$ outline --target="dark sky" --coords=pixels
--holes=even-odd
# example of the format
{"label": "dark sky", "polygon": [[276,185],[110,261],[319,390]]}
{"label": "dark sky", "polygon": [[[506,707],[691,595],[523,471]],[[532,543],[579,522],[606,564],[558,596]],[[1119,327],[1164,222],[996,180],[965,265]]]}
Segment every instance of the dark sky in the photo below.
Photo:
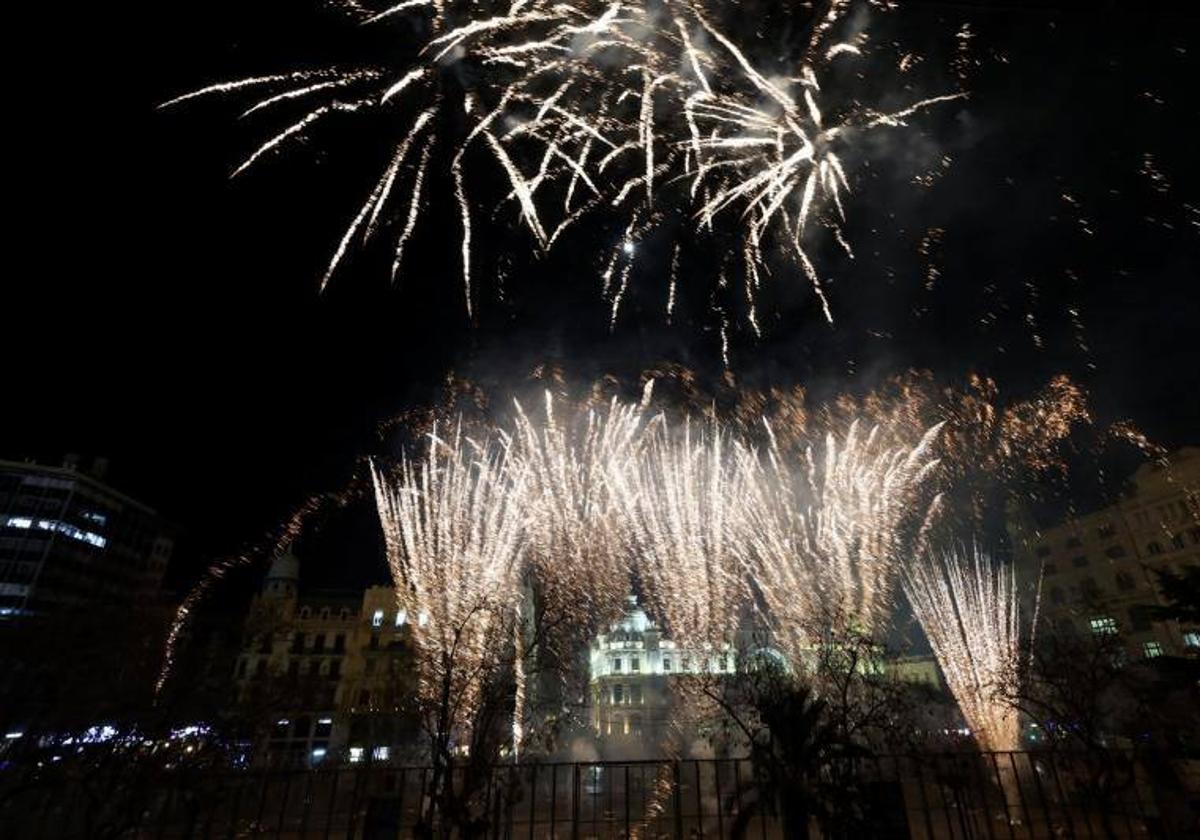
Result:
{"label": "dark sky", "polygon": [[[388,289],[382,256],[354,257],[323,297],[316,286],[331,251],[377,172],[379,146],[356,129],[319,137],[234,183],[226,175],[275,123],[238,122],[233,104],[203,103],[164,113],[155,104],[209,81],[350,57],[359,45],[318,2],[220,2],[159,5],[140,13],[93,5],[81,11],[39,11],[23,31],[59,33],[22,78],[10,109],[9,268],[2,299],[10,369],[0,422],[0,457],[56,458],[65,450],[109,456],[113,483],[176,519],[204,552],[222,552],[258,535],[304,496],[344,481],[356,455],[374,450],[378,422],[424,398],[450,367],[471,372],[520,371],[543,359],[559,361],[582,377],[671,358],[710,372],[720,369],[715,325],[702,317],[669,331],[656,311],[661,279],[637,276],[629,313],[609,337],[593,261],[573,249],[539,263],[516,259],[504,302],[485,305],[482,323],[472,328],[463,316],[455,255],[459,236],[443,183],[437,184],[404,286]],[[748,382],[801,381],[832,391],[917,365],[953,381],[972,369],[994,375],[1009,394],[1029,390],[1061,370],[1088,386],[1102,420],[1129,417],[1166,446],[1200,442],[1197,258],[1200,242],[1200,175],[1196,162],[1200,49],[1191,4],[909,3],[882,31],[928,54],[930,66],[947,67],[962,23],[973,32],[968,99],[914,120],[911,129],[865,140],[852,165],[849,237],[858,259],[827,256],[837,326],[825,325],[805,293],[780,294],[761,343],[734,328],[733,367]],[[917,245],[930,228],[942,228],[934,289],[925,290],[927,262]],[[955,78],[945,69],[920,75],[921,96],[948,90]],[[479,234],[484,250],[518,236],[499,224]],[[938,167],[944,154],[953,162],[928,189],[912,178]]]}

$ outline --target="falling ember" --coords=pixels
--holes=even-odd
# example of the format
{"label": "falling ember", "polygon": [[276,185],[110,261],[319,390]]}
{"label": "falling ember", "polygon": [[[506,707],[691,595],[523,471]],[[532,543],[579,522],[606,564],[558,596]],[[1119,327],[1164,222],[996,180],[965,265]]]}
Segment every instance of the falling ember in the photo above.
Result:
{"label": "falling ember", "polygon": [[944,673],[948,685],[982,751],[1012,751],[1019,747],[1018,713],[1004,698],[1013,694],[1010,682],[1017,677],[1019,660],[1019,615],[1014,571],[1001,566],[976,546],[970,550],[961,546],[911,563],[904,568],[904,590]]}

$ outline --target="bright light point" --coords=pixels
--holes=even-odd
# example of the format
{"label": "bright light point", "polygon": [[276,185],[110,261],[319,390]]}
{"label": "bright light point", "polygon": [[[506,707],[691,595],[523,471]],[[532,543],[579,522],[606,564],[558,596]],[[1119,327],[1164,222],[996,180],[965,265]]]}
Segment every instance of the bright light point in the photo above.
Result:
{"label": "bright light point", "polygon": [[8,740],[14,740],[22,738],[24,734],[23,732],[13,731],[5,734],[5,738]]}
{"label": "bright light point", "polygon": [[626,255],[632,256],[635,250],[635,244],[631,241],[627,240],[623,243],[622,248]]}
{"label": "bright light point", "polygon": [[359,763],[363,760],[364,750],[362,747],[351,747],[349,750],[349,761],[352,763]]}

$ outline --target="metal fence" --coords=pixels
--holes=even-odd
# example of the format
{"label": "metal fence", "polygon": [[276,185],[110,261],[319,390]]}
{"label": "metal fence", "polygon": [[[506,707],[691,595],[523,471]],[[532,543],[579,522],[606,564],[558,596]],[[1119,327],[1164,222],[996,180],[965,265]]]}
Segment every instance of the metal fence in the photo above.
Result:
{"label": "metal fence", "polygon": [[[144,774],[139,783],[113,772],[98,778],[46,779],[0,792],[0,836],[15,837],[237,838],[255,836],[286,838],[391,838],[412,836],[431,795],[431,769],[370,765],[303,771]],[[1001,753],[879,757],[826,768],[813,789],[832,795],[827,811],[833,819],[810,821],[810,837],[828,836],[937,838],[1164,837],[1153,789],[1142,766],[1127,757],[1097,762],[1081,756],[1047,753]],[[749,760],[703,760],[528,764],[499,766],[487,773],[473,800],[476,836],[502,838],[781,838],[786,833],[777,816],[777,797],[800,794],[762,790]],[[786,834],[798,837],[804,830],[793,825]],[[453,782],[462,785],[460,769]]]}

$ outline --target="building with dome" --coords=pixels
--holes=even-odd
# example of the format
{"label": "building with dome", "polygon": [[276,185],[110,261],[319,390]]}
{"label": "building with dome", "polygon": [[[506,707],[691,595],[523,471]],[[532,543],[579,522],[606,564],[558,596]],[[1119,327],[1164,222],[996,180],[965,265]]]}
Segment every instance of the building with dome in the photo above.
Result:
{"label": "building with dome", "polygon": [[684,649],[667,637],[640,605],[636,596],[628,597],[624,614],[593,640],[589,651],[590,699],[589,720],[601,751],[614,758],[654,749],[671,735],[672,715],[671,683],[678,677],[701,674],[729,674],[735,671],[734,653],[729,645],[720,650],[701,651]]}

